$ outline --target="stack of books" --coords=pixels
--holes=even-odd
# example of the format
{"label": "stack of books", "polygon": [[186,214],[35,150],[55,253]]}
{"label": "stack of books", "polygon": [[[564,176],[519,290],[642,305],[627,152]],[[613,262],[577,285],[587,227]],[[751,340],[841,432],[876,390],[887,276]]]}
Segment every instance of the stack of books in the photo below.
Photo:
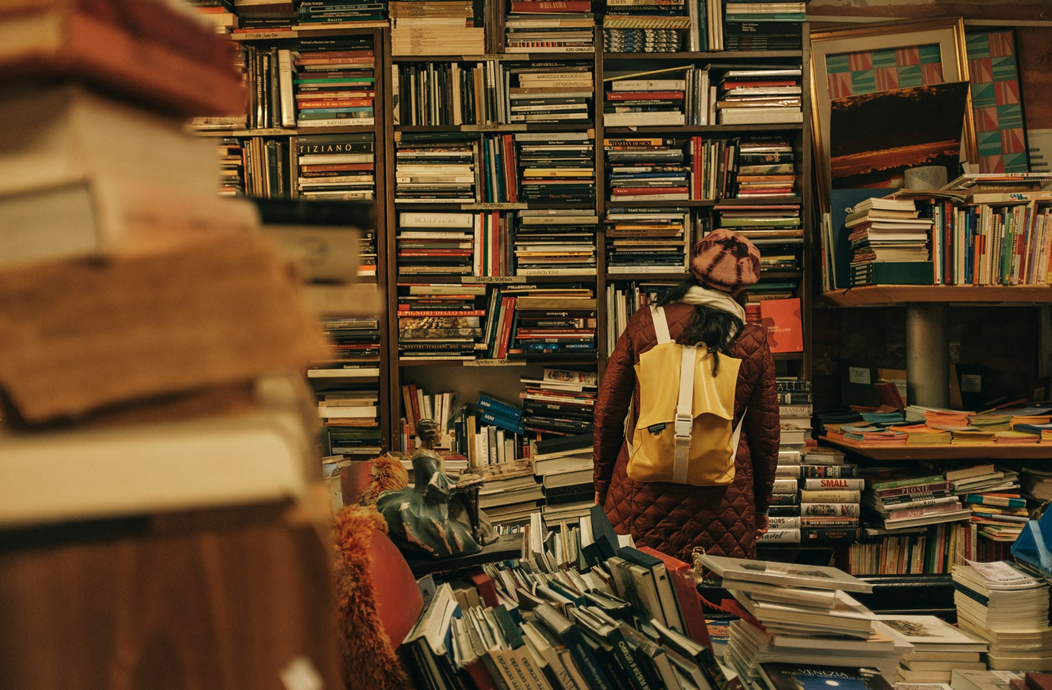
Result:
{"label": "stack of books", "polygon": [[597,270],[596,243],[598,216],[591,212],[568,209],[556,210],[526,210],[518,212],[517,225],[514,240],[515,274],[525,276],[550,275],[595,275]]}
{"label": "stack of books", "polygon": [[953,671],[984,671],[987,665],[980,660],[980,654],[987,651],[987,644],[934,616],[896,615],[876,615],[881,631],[912,646],[912,650],[903,655],[897,677],[899,683],[950,683]]}
{"label": "stack of books", "polygon": [[199,16],[215,27],[217,33],[221,35],[227,35],[234,29],[238,28],[238,16],[234,13],[232,0],[191,0],[190,4],[194,7]]}
{"label": "stack of books", "polygon": [[962,505],[952,490],[952,485],[940,474],[920,474],[914,472],[882,470],[866,474],[866,487],[862,499],[873,520],[887,530],[903,529],[918,526],[960,521],[970,518],[972,512]]}
{"label": "stack of books", "polygon": [[386,0],[376,0],[369,2],[354,2],[350,0],[299,0],[297,9],[299,14],[299,28],[323,28],[379,26],[386,27]]}
{"label": "stack of books", "polygon": [[536,202],[572,203],[593,206],[595,201],[594,140],[588,132],[574,133],[530,133],[515,133],[514,138],[519,147],[518,162],[521,175],[521,200],[528,203]]}
{"label": "stack of books", "polygon": [[292,0],[234,0],[235,11],[238,17],[239,31],[277,30],[288,29],[298,20],[298,15]]}
{"label": "stack of books", "polygon": [[1001,561],[992,563],[975,563],[955,566],[953,573],[958,622],[961,629],[990,642],[990,648],[984,659],[991,669],[1004,670],[1031,671],[1049,668],[1052,663],[1052,629],[1049,625],[1049,585],[1043,577],[1037,578],[1011,563]]}
{"label": "stack of books", "polygon": [[718,227],[739,232],[755,244],[761,253],[761,272],[797,271],[801,267],[800,257],[803,241],[800,206],[795,204],[773,205],[724,205],[716,204],[715,209],[718,213]]}
{"label": "stack of books", "polygon": [[605,94],[604,99],[604,125],[608,127],[634,126],[643,125],[652,126],[667,125],[682,126],[685,122],[687,106],[685,99],[688,86],[688,79],[692,79],[695,69],[688,67],[666,69],[655,73],[630,74],[610,76],[604,79]]}
{"label": "stack of books", "polygon": [[933,279],[931,261],[928,248],[928,236],[932,226],[931,218],[918,218],[915,202],[911,200],[874,199],[861,201],[848,216],[845,225],[851,232],[849,236],[853,254],[851,265],[851,285],[888,284],[931,284]]}
{"label": "stack of books", "polygon": [[417,55],[481,55],[486,53],[486,33],[482,6],[467,0],[429,0],[421,1],[393,0],[389,5],[391,29],[391,54],[396,56]]}
{"label": "stack of books", "polygon": [[593,465],[593,448],[591,432],[537,441],[532,459],[535,475],[544,487],[545,504],[540,511],[547,524],[552,525],[564,520],[576,520],[587,515],[594,504]]}
{"label": "stack of books", "polygon": [[481,214],[456,213],[402,212],[398,214],[397,249],[397,262],[399,275],[473,275],[472,259],[475,252],[475,235]]}
{"label": "stack of books", "polygon": [[403,132],[400,140],[396,147],[396,203],[424,202],[429,203],[474,203],[476,199],[476,186],[479,180],[479,141],[477,136],[469,133],[457,138],[449,136],[433,137],[426,134],[416,135]]}
{"label": "stack of books", "polygon": [[799,50],[801,46],[801,25],[805,20],[806,3],[792,0],[776,0],[761,3],[745,2],[727,2],[724,9],[723,41],[725,49],[735,51],[774,51]]}
{"label": "stack of books", "polygon": [[318,199],[341,200],[370,200],[375,198],[374,151],[374,134],[368,133],[319,135],[300,136],[296,138],[297,172],[297,188],[300,197]]}
{"label": "stack of books", "polygon": [[[302,128],[329,126],[372,125],[374,121],[375,75],[375,58],[371,37],[341,37],[337,39],[305,39],[301,44],[298,52],[291,54],[292,64],[286,66],[284,51],[279,52],[279,83],[282,89],[282,122],[284,126],[296,126]],[[286,101],[295,93],[295,103]],[[291,83],[286,87],[286,79],[291,78]]]}
{"label": "stack of books", "polygon": [[[333,352],[331,363],[324,365],[316,365],[307,370],[307,376],[326,404],[318,403],[327,430],[328,455],[373,454],[380,452],[380,436],[379,419],[376,413],[379,398],[380,352],[379,323],[376,317],[327,317],[322,319],[322,328],[332,344]],[[337,411],[338,406],[351,409]]]}
{"label": "stack of books", "polygon": [[715,105],[719,119],[719,124],[768,124],[803,123],[803,116],[801,102],[801,69],[775,67],[762,69],[734,69],[724,72],[718,86],[718,99]]}
{"label": "stack of books", "polygon": [[[479,506],[495,525],[506,525],[510,523],[520,523],[529,520],[531,514],[535,513],[544,498],[544,490],[527,468],[520,476],[500,476],[494,479],[487,479],[479,493]],[[491,427],[494,431],[498,448],[505,431]],[[497,457],[497,465],[505,455],[502,451]],[[508,444],[513,442],[509,439],[504,439]]]}
{"label": "stack of books", "polygon": [[510,10],[504,20],[505,33],[505,53],[594,52],[594,31],[595,21],[589,0],[564,0],[560,1],[540,0],[513,0],[510,4]]}
{"label": "stack of books", "polygon": [[753,168],[746,166],[744,172],[738,164],[731,167],[724,187],[725,191],[724,195],[742,199],[747,198],[791,198],[797,196],[795,189],[794,153],[788,141],[766,138],[750,140],[735,141],[730,150],[733,157],[739,164],[744,160],[749,161],[777,160],[777,169],[784,172],[752,172]]}
{"label": "stack of books", "polygon": [[873,667],[888,681],[894,680],[902,653],[910,648],[879,631],[873,614],[847,592],[872,592],[872,585],[831,567],[796,565],[701,555],[697,560],[722,578],[722,586],[735,598],[742,620],[731,623],[725,661],[754,687],[765,687],[761,664],[782,663],[810,664],[820,655],[822,665],[832,667]]}
{"label": "stack of books", "polygon": [[828,438],[834,441],[863,446],[881,446],[906,445],[908,440],[908,434],[904,432],[863,423],[850,424],[826,424],[824,428]]}
{"label": "stack of books", "polygon": [[234,137],[226,137],[219,139],[217,145],[217,151],[220,163],[220,196],[246,196],[246,175],[244,155],[244,151],[240,140]]}
{"label": "stack of books", "polygon": [[[861,493],[865,480],[858,476],[858,468],[850,465],[839,465],[837,471],[842,477],[814,477],[804,476],[800,478],[801,542],[855,542],[860,536],[859,526]],[[823,470],[815,471],[809,469],[807,473],[833,473],[825,468],[834,466],[820,466]]]}
{"label": "stack of books", "polygon": [[[626,209],[607,209],[605,217],[607,244],[607,272],[612,275],[638,273],[682,273],[688,268],[690,239],[689,217],[684,209]],[[625,314],[625,323],[630,314]]]}
{"label": "stack of books", "polygon": [[[520,393],[525,412],[522,422],[527,431],[533,433],[540,443],[551,436],[558,437],[591,434],[597,388],[597,375],[592,372],[544,368],[541,379],[521,378],[523,389]],[[577,323],[587,324],[591,319],[586,318]],[[536,451],[540,453],[554,452],[554,449]],[[566,450],[559,445],[559,450]]]}
{"label": "stack of books", "polygon": [[[972,512],[971,523],[982,538],[1003,542],[1014,542],[1029,518],[1025,499],[1021,496],[1018,471],[988,463],[966,467],[944,469],[944,477],[951,483],[952,489]],[[928,465],[936,470],[941,468]]]}
{"label": "stack of books", "polygon": [[477,346],[482,336],[481,319],[487,312],[477,307],[476,298],[486,294],[485,285],[398,283],[398,345],[400,359],[475,359]]}
{"label": "stack of books", "polygon": [[1052,499],[1052,470],[1025,464],[1020,471],[1020,481],[1024,497],[1032,501],[1041,503]]}
{"label": "stack of books", "polygon": [[684,33],[691,29],[692,19],[687,12],[686,3],[675,0],[616,0],[607,3],[607,10],[603,17],[604,51],[608,53],[645,53],[678,52],[683,42]]}
{"label": "stack of books", "polygon": [[690,196],[689,176],[691,167],[684,165],[685,160],[683,146],[678,139],[648,138],[604,138],[610,202],[661,201],[688,200]]}
{"label": "stack of books", "polygon": [[518,85],[509,87],[510,123],[563,123],[586,122],[590,120],[589,103],[594,92],[593,68],[592,63],[550,63],[539,62],[508,69],[510,83]]}
{"label": "stack of books", "polygon": [[[513,307],[519,323],[512,336],[513,345],[506,354],[510,357],[524,357],[534,355],[578,355],[594,359],[596,348],[595,342],[596,328],[587,321],[581,326],[566,327],[541,325],[549,321],[555,322],[567,318],[566,313],[594,312],[597,308],[594,290],[590,288],[575,288],[548,287],[539,289],[522,289],[523,294],[517,297]],[[522,328],[524,319],[532,327]]]}
{"label": "stack of books", "polygon": [[509,121],[517,123],[566,122],[572,123],[589,120],[589,103],[593,98],[594,86],[590,64],[551,63],[540,63],[532,67],[516,68],[508,72],[517,76],[517,85],[508,87],[508,109],[511,116]]}

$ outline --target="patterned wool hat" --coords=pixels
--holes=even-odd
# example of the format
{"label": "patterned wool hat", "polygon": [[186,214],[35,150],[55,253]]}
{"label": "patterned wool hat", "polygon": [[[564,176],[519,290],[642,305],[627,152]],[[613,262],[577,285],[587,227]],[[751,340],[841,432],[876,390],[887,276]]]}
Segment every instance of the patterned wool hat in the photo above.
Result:
{"label": "patterned wool hat", "polygon": [[711,232],[695,244],[692,253],[691,268],[695,277],[703,286],[736,295],[746,286],[757,283],[760,278],[760,253],[756,246],[741,234],[721,228]]}

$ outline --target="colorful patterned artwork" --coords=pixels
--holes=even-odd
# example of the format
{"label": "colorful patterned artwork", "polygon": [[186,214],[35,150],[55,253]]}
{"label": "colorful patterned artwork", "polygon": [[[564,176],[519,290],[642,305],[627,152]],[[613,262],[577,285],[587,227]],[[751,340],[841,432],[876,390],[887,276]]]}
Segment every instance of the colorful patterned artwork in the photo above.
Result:
{"label": "colorful patterned artwork", "polygon": [[829,96],[830,100],[851,96],[883,92],[903,88],[941,84],[944,80],[940,44],[921,45],[830,55],[826,57],[826,67]]}
{"label": "colorful patterned artwork", "polygon": [[966,39],[971,85],[971,93],[981,172],[1029,172],[1023,111],[1020,96],[1020,87],[1012,30],[967,32]]}

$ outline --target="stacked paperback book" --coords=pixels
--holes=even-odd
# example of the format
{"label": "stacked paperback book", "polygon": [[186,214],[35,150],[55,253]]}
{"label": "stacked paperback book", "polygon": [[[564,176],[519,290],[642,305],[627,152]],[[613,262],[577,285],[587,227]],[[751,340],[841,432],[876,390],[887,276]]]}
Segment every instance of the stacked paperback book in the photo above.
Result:
{"label": "stacked paperback book", "polygon": [[718,84],[716,107],[720,125],[803,123],[801,93],[801,69],[775,67],[766,69],[733,69],[725,72]]}
{"label": "stacked paperback book", "polygon": [[481,218],[485,214],[453,213],[401,212],[398,216],[398,233],[396,237],[399,275],[473,275],[473,257],[476,248],[475,235],[481,227]]}
{"label": "stacked paperback book", "polygon": [[595,21],[590,0],[513,0],[504,21],[505,32],[505,53],[594,52],[594,31]]}
{"label": "stacked paperback book", "polygon": [[[579,356],[592,360],[596,353],[596,324],[590,320],[595,317],[581,314],[594,314],[597,307],[594,290],[590,288],[556,287],[524,289],[513,305],[518,323],[511,336],[512,344],[506,356],[521,358],[538,355]],[[560,321],[568,319],[573,320],[578,318],[585,319],[580,325],[574,320],[571,326]]]}
{"label": "stacked paperback book", "polygon": [[483,333],[481,322],[487,312],[477,306],[476,299],[486,294],[485,285],[400,283],[398,287],[398,346],[400,359],[458,359],[475,359]]}
{"label": "stacked paperback book", "polygon": [[375,144],[373,133],[311,135],[296,137],[297,174],[296,187],[301,198],[337,200],[370,200],[375,198]]}
{"label": "stacked paperback book", "polygon": [[351,0],[300,0],[297,7],[299,27],[304,28],[312,27],[323,28],[377,26],[386,26],[386,0],[379,0],[372,2],[355,2]]}
{"label": "stacked paperback book", "polygon": [[573,133],[528,133],[515,133],[514,139],[519,148],[518,161],[521,177],[521,199],[525,202],[571,203],[589,206],[594,205],[596,186],[594,167],[595,143],[589,132]]}
{"label": "stacked paperback book", "polygon": [[621,74],[615,72],[605,78],[604,124],[609,127],[675,125],[709,125],[710,104],[709,71],[689,66],[679,66],[644,72]]}
{"label": "stacked paperback book", "polygon": [[991,669],[1025,671],[1035,671],[1052,667],[1052,629],[1049,625],[1049,585],[1043,578],[1039,579],[1007,562],[1001,561],[992,563],[971,562],[954,568],[953,575],[959,627],[965,631],[989,642],[989,650],[984,659]]}
{"label": "stacked paperback book", "polygon": [[527,65],[505,68],[509,76],[508,83],[517,85],[508,87],[510,117],[508,121],[512,123],[563,123],[586,122],[590,120],[589,104],[594,92],[592,63],[579,63],[575,62],[557,63],[535,62]]}
{"label": "stacked paperback book", "polygon": [[535,448],[537,453],[532,457],[534,473],[543,487],[545,505],[540,510],[546,524],[553,525],[566,520],[576,521],[589,514],[594,504],[594,494],[592,460],[592,433],[587,433],[538,441]]}
{"label": "stacked paperback book", "polygon": [[800,50],[801,25],[805,20],[806,2],[797,2],[793,0],[768,0],[764,2],[727,2],[724,8],[723,41],[725,50],[756,51],[773,51]]}
{"label": "stacked paperback book", "polygon": [[380,345],[379,320],[375,317],[327,317],[322,319],[322,328],[332,343],[333,353],[331,364],[327,366],[316,365],[307,370],[307,376],[319,395],[319,411],[326,427],[327,455],[375,455],[381,451],[381,438],[378,409],[380,368]]}
{"label": "stacked paperback book", "polygon": [[610,53],[647,53],[679,51],[686,31],[692,28],[692,19],[687,10],[686,3],[681,0],[609,0],[606,5],[607,9],[603,19],[604,51]]}
{"label": "stacked paperback book", "polygon": [[[625,208],[621,209],[607,209],[605,217],[605,230],[607,241],[607,273],[611,275],[639,273],[680,273],[686,270],[688,264],[690,241],[689,215],[685,209],[635,209]],[[630,314],[625,313],[625,324]]]}
{"label": "stacked paperback book", "polygon": [[915,202],[911,200],[867,199],[855,206],[844,225],[851,230],[849,237],[853,253],[851,264],[851,285],[890,284],[912,283],[932,284],[932,266],[928,248],[929,233],[932,226],[931,218],[919,218]]}
{"label": "stacked paperback book", "polygon": [[391,53],[396,56],[415,55],[481,55],[486,53],[486,33],[482,8],[469,0],[434,0],[416,1],[394,0],[389,4],[391,31]]}
{"label": "stacked paperback book", "polygon": [[[578,436],[591,434],[597,388],[597,373],[569,370],[544,368],[541,379],[525,377],[521,378],[523,389],[520,393],[525,413],[522,421],[526,430],[535,434],[538,439],[546,440],[550,437]],[[592,319],[581,317],[577,324],[587,326]]]}
{"label": "stacked paperback book", "polygon": [[607,163],[609,198],[611,202],[624,203],[631,202],[688,200],[690,196],[689,176],[691,168],[685,164],[684,146],[677,140],[656,137],[604,138]]}
{"label": "stacked paperback book", "polygon": [[515,274],[525,276],[548,275],[595,275],[597,270],[596,251],[596,238],[598,218],[594,213],[569,209],[563,210],[519,210],[517,218],[518,223],[514,238]]}
{"label": "stacked paperback book", "polygon": [[888,635],[912,646],[911,650],[902,657],[897,678],[900,683],[949,683],[953,673],[961,671],[985,671],[986,665],[981,659],[981,653],[987,652],[987,643],[934,616],[896,614],[875,616],[880,626]]}
{"label": "stacked paperback book", "polygon": [[327,40],[308,39],[302,42],[298,52],[278,51],[279,85],[281,89],[281,107],[282,125],[303,128],[329,126],[370,125],[374,123],[375,73],[375,57],[371,37],[342,37]]}
{"label": "stacked paperback book", "polygon": [[863,502],[875,522],[888,530],[903,529],[917,526],[959,521],[971,517],[971,511],[962,505],[952,488],[952,484],[941,474],[926,475],[915,472],[901,472],[886,471],[867,474]]}
{"label": "stacked paperback book", "polygon": [[396,178],[395,203],[476,203],[476,191],[480,184],[479,138],[470,133],[459,137],[433,137],[428,135],[412,136],[408,133],[403,133],[396,149]]}

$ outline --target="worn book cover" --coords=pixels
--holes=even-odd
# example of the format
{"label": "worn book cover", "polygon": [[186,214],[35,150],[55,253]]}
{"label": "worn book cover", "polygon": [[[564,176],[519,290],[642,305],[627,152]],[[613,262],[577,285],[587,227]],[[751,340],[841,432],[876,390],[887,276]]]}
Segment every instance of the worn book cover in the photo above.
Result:
{"label": "worn book cover", "polygon": [[803,351],[803,329],[801,315],[801,303],[799,298],[778,300],[765,300],[760,303],[760,307],[762,324],[767,332],[767,340],[772,353],[791,353]]}

